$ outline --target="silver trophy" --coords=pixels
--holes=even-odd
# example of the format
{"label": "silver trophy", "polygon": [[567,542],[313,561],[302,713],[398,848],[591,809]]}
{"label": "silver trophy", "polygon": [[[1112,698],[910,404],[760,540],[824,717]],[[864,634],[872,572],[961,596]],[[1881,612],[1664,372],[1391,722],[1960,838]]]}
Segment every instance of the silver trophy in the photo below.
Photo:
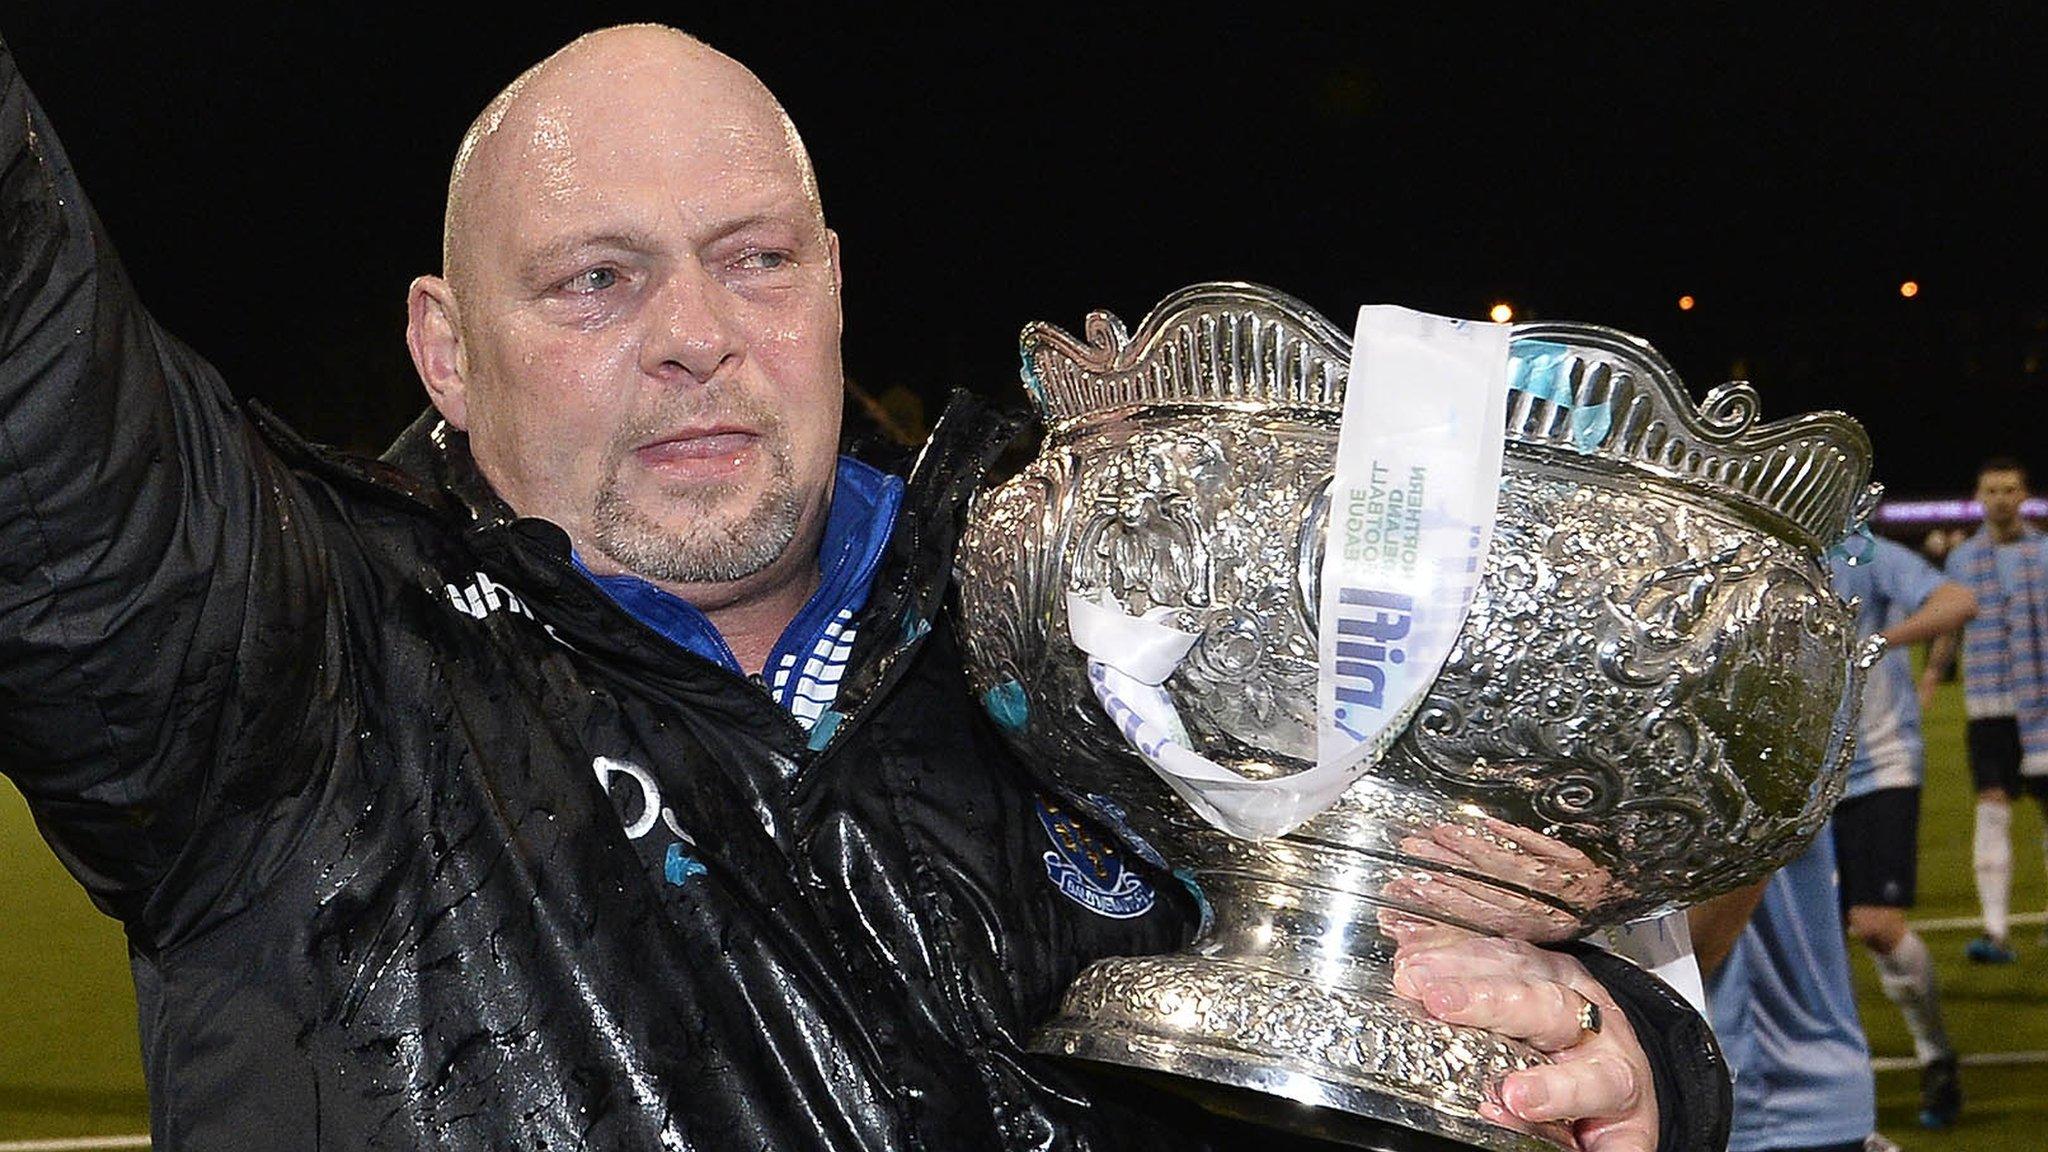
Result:
{"label": "silver trophy", "polygon": [[1859,424],[1832,412],[1761,425],[1750,386],[1722,385],[1696,410],[1674,372],[1645,341],[1600,326],[1518,324],[1510,348],[1545,347],[1552,387],[1510,394],[1496,527],[1474,603],[1441,671],[1392,749],[1329,808],[1277,839],[1237,839],[1199,818],[1133,751],[1091,690],[1086,659],[1069,635],[1065,595],[1110,593],[1133,615],[1160,608],[1197,641],[1164,685],[1197,751],[1249,778],[1285,777],[1316,763],[1319,579],[1350,348],[1348,335],[1292,297],[1247,284],[1203,284],[1174,293],[1131,332],[1107,312],[1088,316],[1084,341],[1040,323],[1022,333],[1025,383],[1048,429],[1037,459],[977,502],[961,555],[963,629],[975,686],[1018,749],[1079,802],[1181,868],[1208,906],[1204,932],[1181,953],[1100,961],[1080,974],[1033,1048],[1162,1081],[1219,1110],[1361,1146],[1548,1152],[1570,1142],[1558,1126],[1502,1127],[1478,1112],[1503,1075],[1546,1059],[1527,1045],[1437,1021],[1391,993],[1394,940],[1422,924],[1552,943],[1698,901],[1764,875],[1800,852],[1833,807],[1846,769],[1851,691],[1873,652],[1858,651],[1851,610],[1833,593],[1823,555],[1871,510],[1870,445]]}

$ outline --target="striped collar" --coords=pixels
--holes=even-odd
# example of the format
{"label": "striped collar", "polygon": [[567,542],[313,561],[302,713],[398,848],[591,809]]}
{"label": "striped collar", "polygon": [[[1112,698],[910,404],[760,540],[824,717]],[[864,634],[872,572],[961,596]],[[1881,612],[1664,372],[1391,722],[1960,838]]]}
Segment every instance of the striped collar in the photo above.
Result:
{"label": "striped collar", "polygon": [[[853,621],[866,603],[902,503],[905,482],[844,455],[838,460],[835,488],[819,553],[820,585],[782,633],[766,662],[767,685],[777,701],[809,726],[832,701],[854,637]],[[717,627],[695,606],[633,574],[594,576],[577,556],[575,565],[626,612],[682,647],[737,674],[745,674]]]}

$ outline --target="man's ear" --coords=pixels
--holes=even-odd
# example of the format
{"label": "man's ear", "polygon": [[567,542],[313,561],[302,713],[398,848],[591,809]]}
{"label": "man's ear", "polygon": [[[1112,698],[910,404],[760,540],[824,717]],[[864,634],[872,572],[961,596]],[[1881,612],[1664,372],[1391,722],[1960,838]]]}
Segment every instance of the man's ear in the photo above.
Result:
{"label": "man's ear", "polygon": [[407,342],[413,362],[434,406],[453,428],[466,431],[468,427],[466,407],[467,364],[460,334],[453,291],[447,281],[438,276],[420,276],[411,283],[408,294]]}

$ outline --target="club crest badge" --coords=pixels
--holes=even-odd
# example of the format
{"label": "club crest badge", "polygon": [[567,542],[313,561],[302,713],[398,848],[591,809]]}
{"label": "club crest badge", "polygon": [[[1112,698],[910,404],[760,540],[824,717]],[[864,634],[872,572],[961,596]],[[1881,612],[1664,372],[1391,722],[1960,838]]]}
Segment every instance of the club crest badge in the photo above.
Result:
{"label": "club crest badge", "polygon": [[1043,855],[1048,877],[1064,896],[1095,914],[1115,919],[1131,919],[1149,912],[1156,902],[1156,894],[1148,883],[1125,865],[1113,841],[1089,828],[1085,822],[1048,799],[1035,800],[1036,812],[1054,848]]}

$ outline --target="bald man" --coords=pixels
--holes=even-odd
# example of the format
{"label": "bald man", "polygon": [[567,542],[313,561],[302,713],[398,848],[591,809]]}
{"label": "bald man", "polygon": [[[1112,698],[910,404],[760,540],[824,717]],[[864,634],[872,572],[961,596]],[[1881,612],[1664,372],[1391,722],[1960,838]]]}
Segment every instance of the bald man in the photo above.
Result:
{"label": "bald man", "polygon": [[[739,64],[672,30],[636,26],[582,38],[514,82],[463,139],[450,188],[443,271],[411,286],[407,339],[434,408],[379,461],[346,457],[245,422],[211,367],[165,335],[133,299],[46,122],[0,50],[0,748],[54,850],[131,940],[158,1148],[1200,1148],[1271,1139],[1022,1052],[1021,1041],[1085,963],[1182,946],[1199,923],[1193,896],[1068,801],[1040,792],[969,700],[947,600],[952,548],[968,497],[1012,425],[959,400],[905,479],[840,456],[840,261],[801,142],[771,95]],[[1619,960],[1481,943],[1405,956],[1401,988],[1442,1015],[1529,1038],[1558,1057],[1503,1084],[1496,1119],[1571,1120],[1591,1152],[1691,1147],[1725,1121],[1725,1080],[1697,1018]]]}

